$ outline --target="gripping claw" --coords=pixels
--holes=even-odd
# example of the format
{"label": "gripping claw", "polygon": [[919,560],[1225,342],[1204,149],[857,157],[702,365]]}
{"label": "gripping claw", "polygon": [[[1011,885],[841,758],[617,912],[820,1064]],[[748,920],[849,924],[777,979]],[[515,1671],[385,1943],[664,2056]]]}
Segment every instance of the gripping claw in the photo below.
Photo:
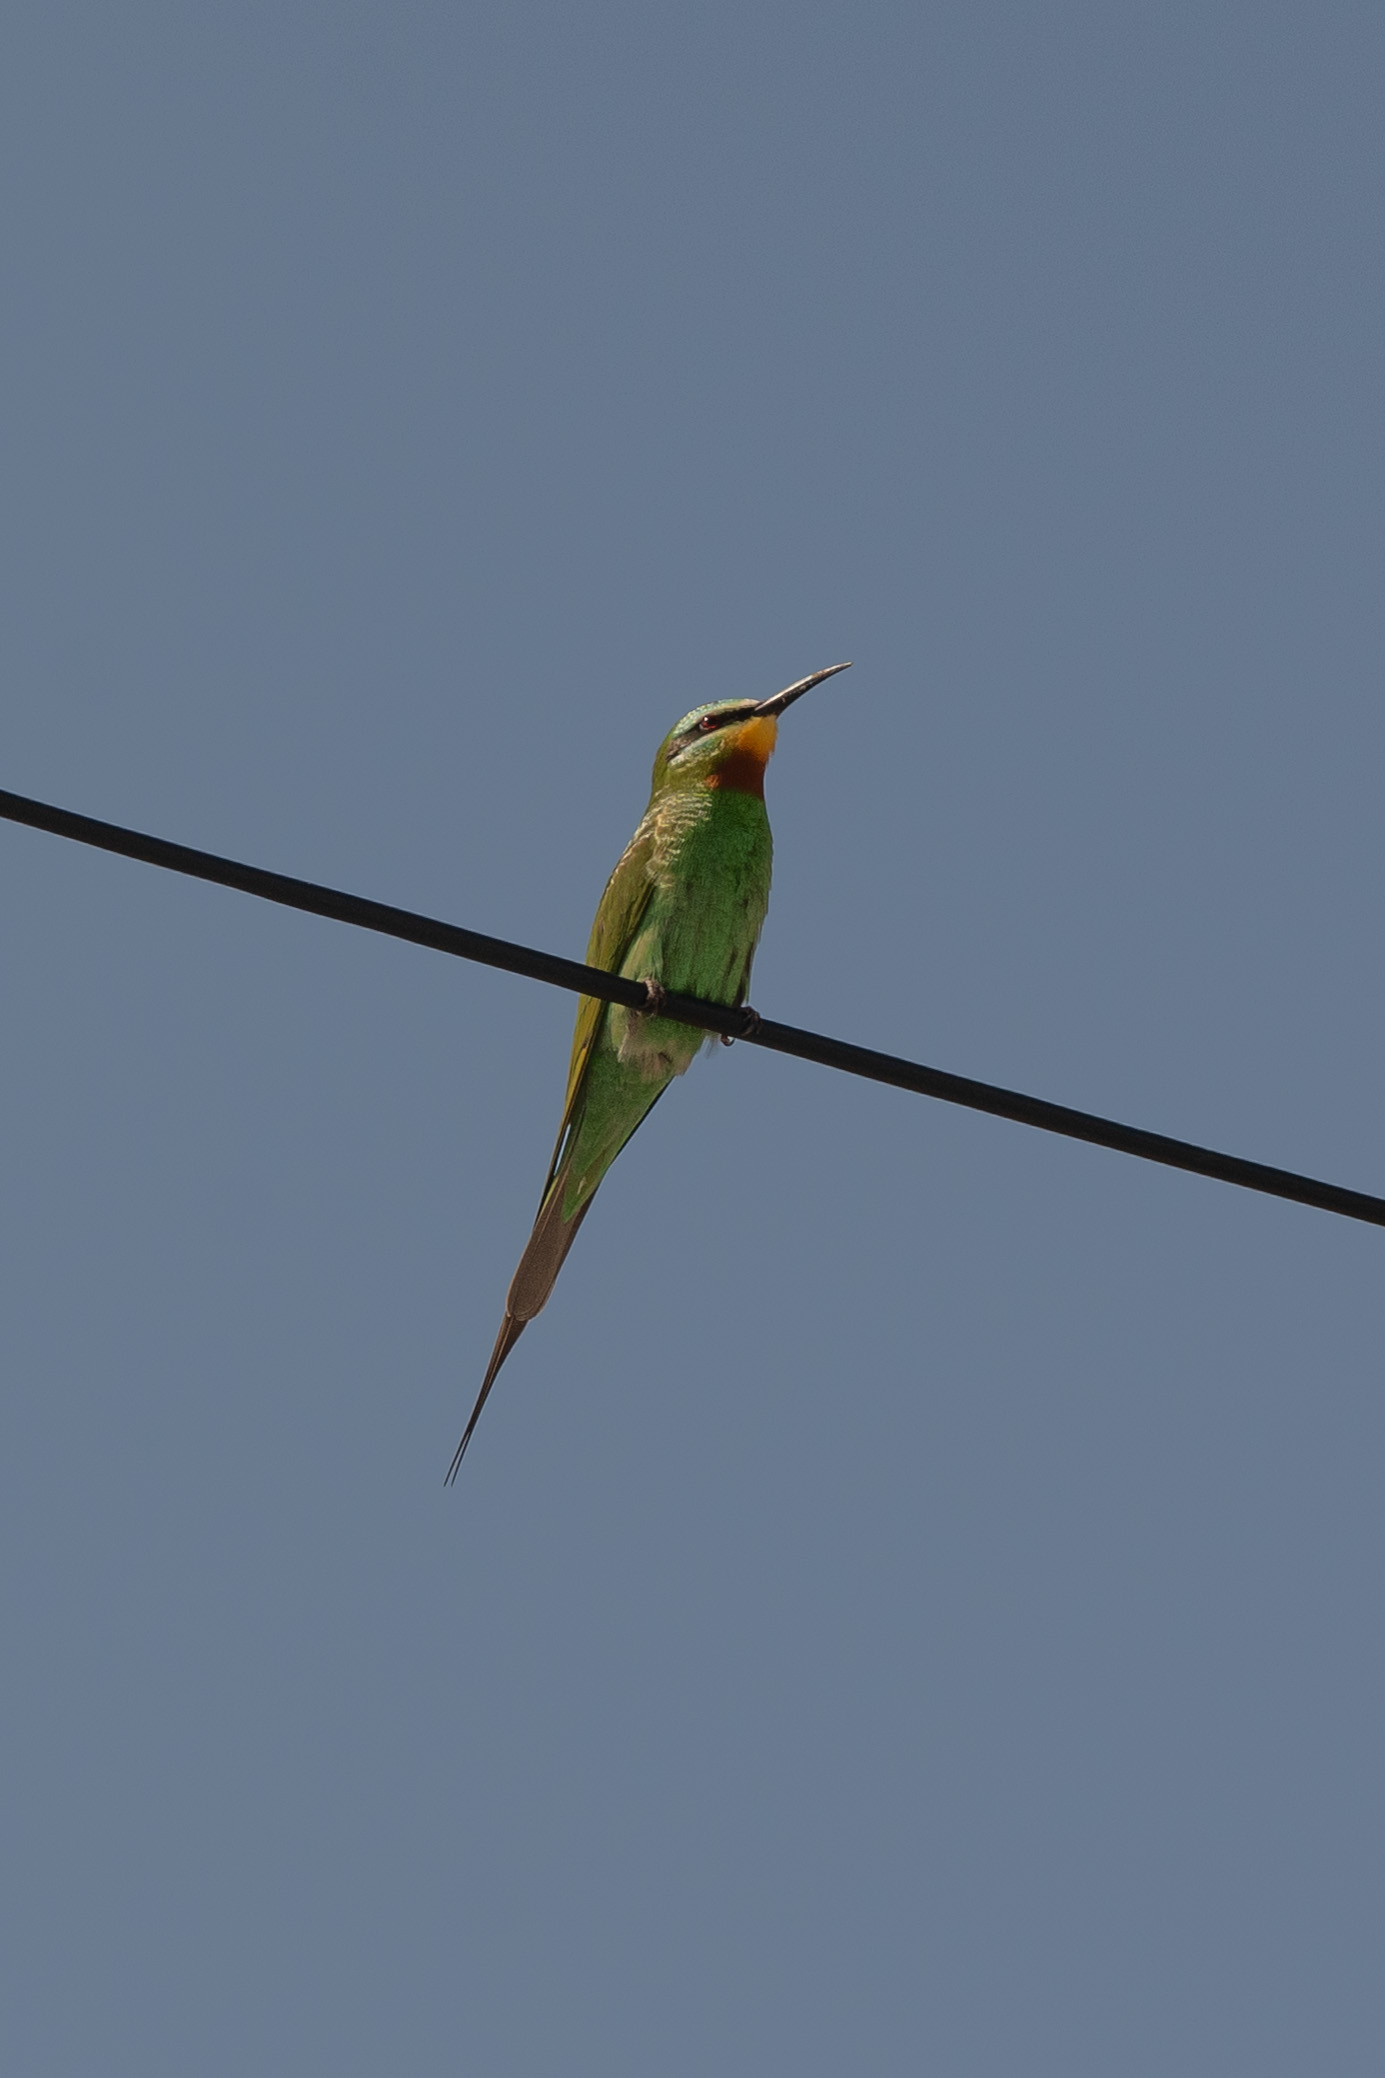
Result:
{"label": "gripping claw", "polygon": [[734,1044],[736,1037],[753,1038],[761,1028],[763,1021],[759,1013],[750,1006],[745,1004],[740,1011],[740,1031],[736,1034],[720,1034],[722,1044],[728,1046]]}

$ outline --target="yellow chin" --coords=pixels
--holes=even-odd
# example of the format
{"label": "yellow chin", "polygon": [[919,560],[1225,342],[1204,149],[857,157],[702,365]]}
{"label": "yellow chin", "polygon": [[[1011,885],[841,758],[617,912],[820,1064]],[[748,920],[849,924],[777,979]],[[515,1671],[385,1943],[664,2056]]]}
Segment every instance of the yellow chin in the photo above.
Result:
{"label": "yellow chin", "polygon": [[774,750],[777,738],[777,718],[773,716],[755,716],[725,733],[734,740],[738,754],[754,759],[762,766],[767,763]]}
{"label": "yellow chin", "polygon": [[755,716],[740,724],[728,726],[717,738],[719,753],[716,763],[703,783],[710,790],[729,790],[762,797],[765,767],[774,748],[777,734],[777,720],[772,716]]}

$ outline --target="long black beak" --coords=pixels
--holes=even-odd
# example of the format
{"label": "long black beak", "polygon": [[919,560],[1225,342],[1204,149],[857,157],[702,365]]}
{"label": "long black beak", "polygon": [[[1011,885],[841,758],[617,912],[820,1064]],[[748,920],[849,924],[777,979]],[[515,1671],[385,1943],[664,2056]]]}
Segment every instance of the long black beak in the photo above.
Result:
{"label": "long black beak", "polygon": [[814,673],[757,705],[754,711],[758,715],[778,716],[790,705],[808,691],[832,676],[850,667],[850,663],[840,663]]}

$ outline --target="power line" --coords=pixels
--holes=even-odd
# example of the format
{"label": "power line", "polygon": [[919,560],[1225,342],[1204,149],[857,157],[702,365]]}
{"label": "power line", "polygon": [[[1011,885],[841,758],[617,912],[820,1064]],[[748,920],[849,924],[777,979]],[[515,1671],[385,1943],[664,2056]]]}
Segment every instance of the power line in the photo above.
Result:
{"label": "power line", "polygon": [[[659,998],[660,1013],[682,1022],[861,1077],[1364,1222],[1385,1227],[1385,1199],[1158,1134],[757,1016],[753,1013],[669,993]],[[231,860],[0,790],[0,817],[258,897],[635,1009],[648,1008],[651,1000],[646,984],[385,904]]]}

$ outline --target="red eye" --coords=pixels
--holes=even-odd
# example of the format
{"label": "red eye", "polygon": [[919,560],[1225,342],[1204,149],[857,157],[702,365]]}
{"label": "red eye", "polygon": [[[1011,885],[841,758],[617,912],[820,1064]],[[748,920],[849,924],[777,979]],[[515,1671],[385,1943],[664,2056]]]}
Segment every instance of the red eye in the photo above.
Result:
{"label": "red eye", "polygon": [[698,725],[699,732],[706,733],[715,730],[718,726],[717,718],[710,716],[703,716]]}

